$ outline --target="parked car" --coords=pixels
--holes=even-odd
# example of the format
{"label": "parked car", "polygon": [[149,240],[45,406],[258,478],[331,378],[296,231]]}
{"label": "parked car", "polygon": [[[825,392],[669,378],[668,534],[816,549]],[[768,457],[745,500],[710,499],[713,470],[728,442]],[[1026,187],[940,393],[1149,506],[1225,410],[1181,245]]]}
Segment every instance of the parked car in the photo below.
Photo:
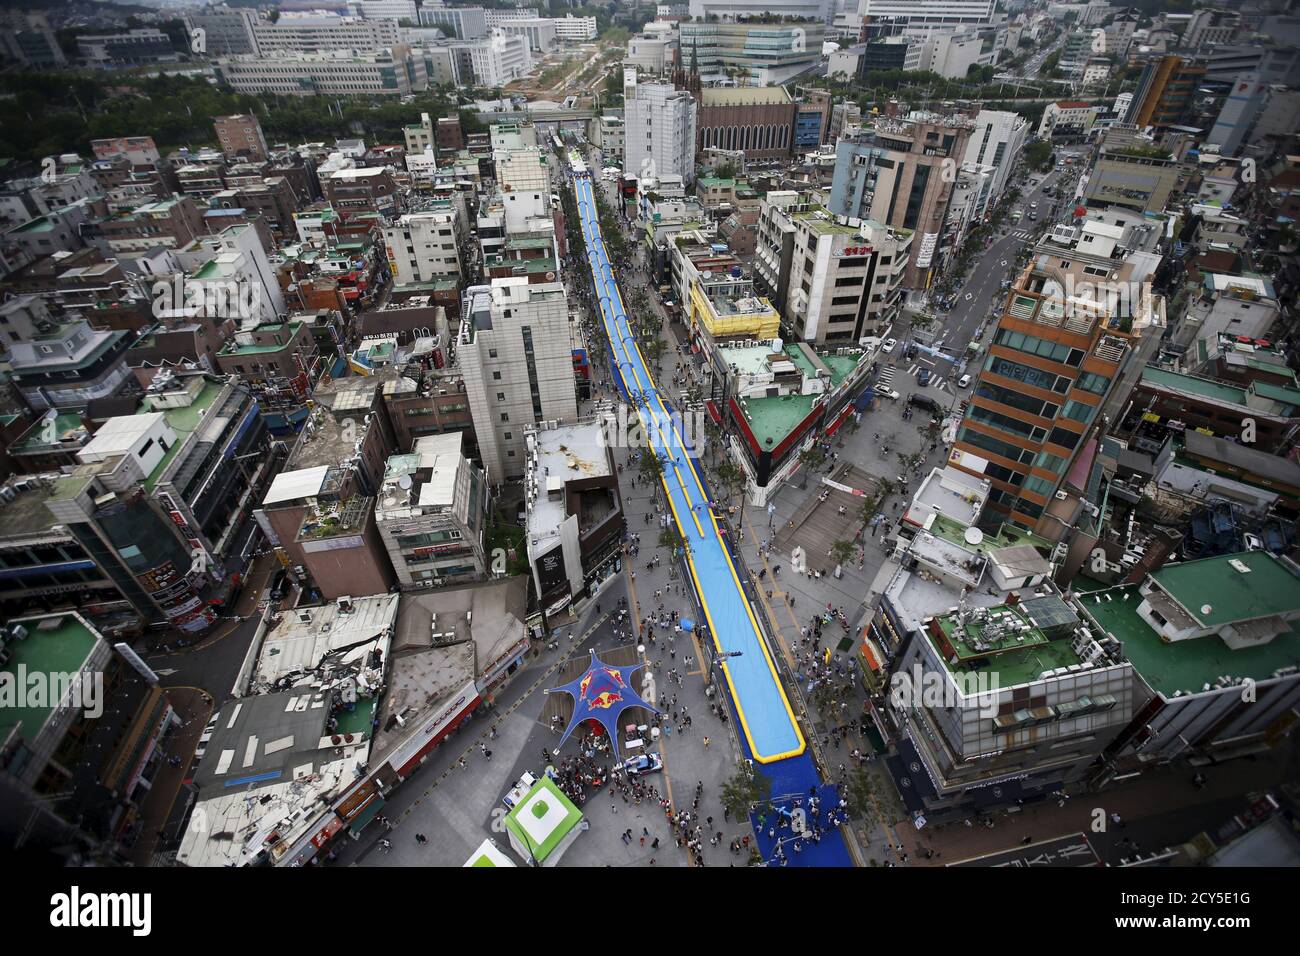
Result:
{"label": "parked car", "polygon": [[934,399],[928,396],[922,394],[912,393],[908,399],[908,404],[925,409],[934,413],[942,412],[942,406]]}
{"label": "parked car", "polygon": [[890,399],[897,402],[901,397],[899,392],[886,386],[877,386],[874,390],[876,394]]}
{"label": "parked car", "polygon": [[623,767],[628,776],[637,776],[662,770],[663,764],[662,756],[657,751],[628,757],[623,763]]}
{"label": "parked car", "polygon": [[968,373],[960,376],[957,382],[957,386],[960,388],[966,388],[970,385],[971,379],[971,375]]}
{"label": "parked car", "polygon": [[276,600],[280,600],[285,597],[287,590],[287,573],[285,569],[280,568],[271,579],[270,592],[271,599]]}
{"label": "parked car", "polygon": [[892,353],[897,345],[897,339],[892,337],[885,340],[880,350],[885,354]]}

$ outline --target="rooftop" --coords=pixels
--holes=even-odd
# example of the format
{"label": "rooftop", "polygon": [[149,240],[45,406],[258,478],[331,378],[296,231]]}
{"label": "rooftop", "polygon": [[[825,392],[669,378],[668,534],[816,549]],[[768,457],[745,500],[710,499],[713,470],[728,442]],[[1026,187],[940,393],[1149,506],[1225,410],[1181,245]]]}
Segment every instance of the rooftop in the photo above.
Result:
{"label": "rooftop", "polygon": [[1300,568],[1287,559],[1259,550],[1230,555],[1222,555],[1166,565],[1151,575],[1151,579],[1203,627],[1212,627],[1278,615],[1300,614]]}
{"label": "rooftop", "polygon": [[1223,676],[1268,680],[1278,669],[1300,665],[1300,624],[1266,644],[1233,651],[1216,635],[1167,643],[1136,612],[1143,599],[1138,585],[1123,585],[1091,592],[1077,599],[1078,604],[1100,629],[1123,644],[1124,653],[1149,686],[1167,698],[1177,693],[1199,693]]}
{"label": "rooftop", "polygon": [[[6,641],[9,659],[0,669],[1,681],[13,688],[26,688],[29,675],[77,674],[85,665],[100,637],[77,614],[15,619],[10,624],[23,626],[27,631],[27,639]],[[23,737],[29,741],[34,739],[54,711],[54,705],[0,706],[0,743],[21,723]],[[36,695],[22,695],[25,700]]]}
{"label": "rooftop", "polygon": [[931,631],[929,636],[953,675],[997,674],[998,686],[1007,687],[1033,682],[1046,671],[1084,664],[1072,644],[1078,617],[1059,597],[1047,596],[1015,604],[941,615],[934,622],[943,636],[941,640]]}

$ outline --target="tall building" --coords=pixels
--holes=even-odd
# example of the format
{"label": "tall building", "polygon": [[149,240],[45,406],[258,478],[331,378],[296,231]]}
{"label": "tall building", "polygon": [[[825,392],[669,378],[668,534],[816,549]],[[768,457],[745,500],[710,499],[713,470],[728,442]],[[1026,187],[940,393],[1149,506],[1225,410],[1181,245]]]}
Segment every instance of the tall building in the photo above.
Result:
{"label": "tall building", "polygon": [[254,113],[214,117],[214,128],[223,153],[227,159],[251,159],[264,162],[268,159],[268,146],[258,118]]}
{"label": "tall building", "polygon": [[640,178],[660,179],[666,176],[680,176],[687,186],[694,182],[695,170],[697,103],[692,94],[665,83],[637,83],[634,77],[631,83],[625,86],[625,150],[624,169],[628,174]]}
{"label": "tall building", "polygon": [[258,50],[254,29],[260,23],[256,9],[230,7],[222,5],[209,7],[187,14],[184,18],[187,33],[193,38],[193,30],[202,29],[202,49],[195,50],[198,54],[213,57],[257,54]]}
{"label": "tall building", "polygon": [[857,136],[839,140],[829,210],[833,214],[876,221],[888,226],[911,230],[917,234],[904,283],[911,288],[926,288],[931,270],[937,265],[936,256],[956,178],[974,124],[965,116],[942,117],[929,113],[913,113],[906,119],[882,116]]}
{"label": "tall building", "polygon": [[1269,101],[1270,87],[1257,72],[1238,75],[1219,113],[1207,139],[1208,143],[1219,146],[1222,153],[1234,156],[1247,140],[1257,119]]}
{"label": "tall building", "polygon": [[596,18],[592,16],[578,17],[569,12],[565,17],[553,19],[555,34],[559,40],[567,42],[583,42],[596,39],[598,32],[598,24]]}
{"label": "tall building", "polygon": [[458,7],[432,6],[426,3],[419,11],[419,21],[422,26],[449,27],[448,32],[456,38],[467,40],[483,38],[489,36],[489,29],[484,9],[480,7]]}
{"label": "tall building", "polygon": [[352,51],[359,52],[383,50],[400,42],[400,28],[395,20],[354,18],[322,13],[307,14],[283,13],[276,22],[260,21],[252,27],[257,55],[270,57],[278,53],[320,53],[332,51]]}
{"label": "tall building", "polygon": [[694,64],[705,79],[741,75],[747,84],[761,87],[783,83],[813,68],[820,62],[825,30],[824,22],[818,21],[764,23],[743,20],[735,22],[701,21],[679,23],[680,60],[684,64]]}
{"label": "tall building", "polygon": [[474,286],[466,291],[456,355],[472,408],[481,461],[492,484],[521,477],[527,468],[525,428],[544,421],[575,421],[577,412],[572,339],[567,296],[562,282],[529,283],[526,277],[493,279],[490,286]]}
{"label": "tall building", "polygon": [[1179,125],[1184,121],[1191,105],[1193,96],[1206,75],[1206,66],[1196,65],[1178,55],[1167,55],[1148,62],[1140,75],[1136,92],[1122,121],[1140,127]]}
{"label": "tall building", "polygon": [[994,197],[1000,196],[1004,191],[1028,134],[1028,122],[1014,112],[981,109],[974,119],[975,127],[968,138],[963,163],[994,167],[992,187]]}
{"label": "tall building", "polygon": [[956,26],[987,24],[992,21],[997,10],[998,0],[859,0],[858,9],[861,16],[876,21],[887,21],[912,29],[950,28]]}
{"label": "tall building", "polygon": [[413,57],[407,44],[399,44],[387,50],[354,52],[338,50],[325,53],[222,58],[214,70],[218,80],[243,93],[273,92],[291,95],[354,95],[363,93],[399,96],[422,91],[427,87],[426,61],[423,56]]}
{"label": "tall building", "polygon": [[902,281],[909,258],[914,233],[908,230],[894,230],[879,223],[832,216],[820,207],[799,202],[795,192],[769,192],[763,202],[759,218],[755,268],[772,290],[788,336],[816,344],[856,344],[867,335],[880,335],[897,319],[903,298]]}
{"label": "tall building", "polygon": [[30,68],[51,68],[65,66],[67,58],[45,16],[39,13],[15,12],[5,15],[0,25],[0,57],[10,59]]}
{"label": "tall building", "polygon": [[787,159],[794,150],[799,112],[799,106],[784,86],[752,87],[702,87],[698,71],[692,71],[687,80],[699,105],[696,138],[696,152],[701,153],[710,148],[742,151],[747,160]]}
{"label": "tall building", "polygon": [[1163,301],[1151,293],[1152,256],[1127,256],[1117,243],[1122,229],[1089,220],[1081,228],[1060,226],[1038,246],[1030,263],[1009,294],[964,413],[950,457],[950,465],[991,482],[992,488],[981,522],[991,528],[1004,520],[1056,541],[1072,524],[1096,463],[1102,409],[1116,392],[1142,347],[1141,339],[1160,335],[1163,325]]}

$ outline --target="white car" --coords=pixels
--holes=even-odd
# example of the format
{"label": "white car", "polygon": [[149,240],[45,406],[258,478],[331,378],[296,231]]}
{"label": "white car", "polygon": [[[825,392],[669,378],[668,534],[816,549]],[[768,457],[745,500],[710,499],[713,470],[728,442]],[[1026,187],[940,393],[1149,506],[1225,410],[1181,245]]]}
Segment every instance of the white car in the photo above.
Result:
{"label": "white car", "polygon": [[897,402],[901,397],[900,393],[897,391],[885,386],[877,386],[875,390],[877,394],[890,399]]}
{"label": "white car", "polygon": [[881,351],[886,354],[892,353],[897,345],[897,338],[887,338],[884,342],[881,348]]}
{"label": "white car", "polygon": [[971,381],[971,374],[964,374],[957,380],[957,386],[960,388],[964,388],[968,387]]}

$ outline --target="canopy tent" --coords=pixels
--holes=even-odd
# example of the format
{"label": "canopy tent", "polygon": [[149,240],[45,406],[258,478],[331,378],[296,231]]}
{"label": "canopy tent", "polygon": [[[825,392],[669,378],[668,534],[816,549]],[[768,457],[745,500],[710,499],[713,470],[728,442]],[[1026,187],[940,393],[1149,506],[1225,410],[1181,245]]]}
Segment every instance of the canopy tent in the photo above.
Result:
{"label": "canopy tent", "polygon": [[492,839],[488,838],[484,840],[463,865],[463,867],[508,867],[513,868],[517,865],[500,849]]}
{"label": "canopy tent", "polygon": [[549,777],[542,777],[505,818],[505,827],[511,846],[524,861],[532,865],[548,867],[556,865],[564,852],[583,830],[583,814],[559,789]]}
{"label": "canopy tent", "polygon": [[590,663],[586,672],[576,680],[560,687],[546,690],[547,694],[563,692],[574,697],[574,712],[556,748],[558,750],[581,724],[588,720],[594,720],[602,726],[610,738],[615,754],[620,754],[617,733],[622,712],[630,707],[641,707],[652,713],[658,713],[657,709],[642,699],[632,687],[631,678],[634,673],[645,666],[644,662],[622,667],[609,665],[600,660],[592,649]]}

